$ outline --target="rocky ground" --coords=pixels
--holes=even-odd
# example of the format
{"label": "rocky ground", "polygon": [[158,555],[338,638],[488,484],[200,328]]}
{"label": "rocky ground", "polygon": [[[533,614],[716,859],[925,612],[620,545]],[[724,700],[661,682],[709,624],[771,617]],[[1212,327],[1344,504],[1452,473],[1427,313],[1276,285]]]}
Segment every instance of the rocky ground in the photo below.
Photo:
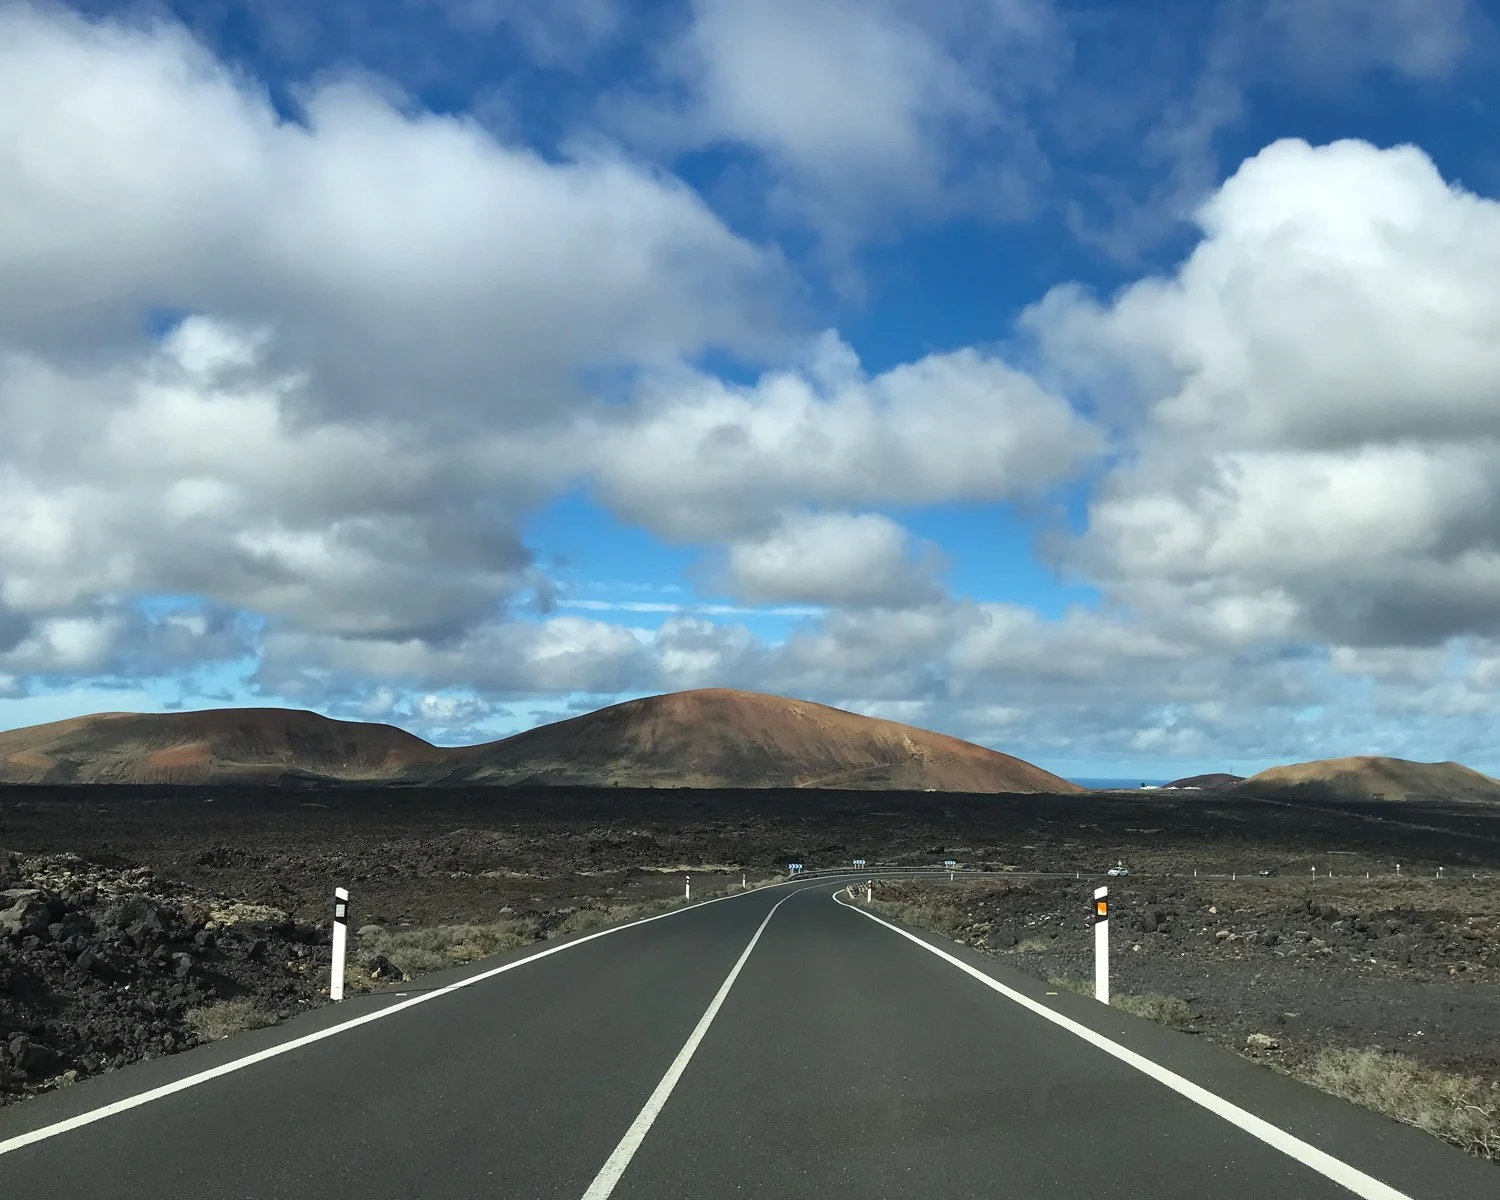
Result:
{"label": "rocky ground", "polygon": [[316,992],[315,969],[329,962],[326,930],[267,907],[206,897],[156,876],[150,868],[107,868],[70,855],[22,857],[0,850],[0,1097],[12,1097],[192,1045],[190,1013],[220,1000],[247,998],[273,1018],[284,1018],[308,1004]]}
{"label": "rocky ground", "polygon": [[[1087,928],[1080,923],[1092,874],[1125,857],[1135,874],[1115,889],[1121,922],[1120,987],[1180,996],[1192,1006],[1192,1027],[1231,1043],[1265,1032],[1288,1058],[1322,1043],[1399,1045],[1433,1063],[1497,1074],[1496,910],[1484,889],[1500,870],[1500,809],[1405,805],[1283,806],[1255,801],[1127,795],[966,797],[904,793],[393,789],[223,790],[112,787],[0,788],[0,792],[0,1089],[12,1097],[189,1045],[218,1028],[194,1017],[225,1002],[245,1001],[272,1020],[326,998],[327,927],[335,885],[351,889],[353,928],[378,925],[384,933],[354,943],[361,970],[389,979],[401,974],[372,950],[403,945],[409,974],[422,965],[416,930],[462,922],[470,954],[577,927],[681,894],[683,872],[694,874],[696,894],[783,870],[786,864],[927,863],[947,857],[1000,874],[1015,870],[1077,871],[1081,878],[1023,885],[1018,879],[969,898],[956,931],[1046,975],[1087,977]],[[1276,869],[1270,879],[1192,881],[1192,872],[1250,874]],[[1398,860],[1407,876],[1388,881]]]}

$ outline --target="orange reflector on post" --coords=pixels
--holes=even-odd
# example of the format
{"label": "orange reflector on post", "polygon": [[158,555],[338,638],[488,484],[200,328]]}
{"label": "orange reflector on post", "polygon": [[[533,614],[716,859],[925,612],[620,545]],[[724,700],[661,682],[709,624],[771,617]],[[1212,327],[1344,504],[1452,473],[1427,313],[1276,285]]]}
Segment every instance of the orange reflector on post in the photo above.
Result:
{"label": "orange reflector on post", "polygon": [[1108,902],[1105,900],[1096,901],[1096,913],[1101,916],[1107,915],[1108,909]]}

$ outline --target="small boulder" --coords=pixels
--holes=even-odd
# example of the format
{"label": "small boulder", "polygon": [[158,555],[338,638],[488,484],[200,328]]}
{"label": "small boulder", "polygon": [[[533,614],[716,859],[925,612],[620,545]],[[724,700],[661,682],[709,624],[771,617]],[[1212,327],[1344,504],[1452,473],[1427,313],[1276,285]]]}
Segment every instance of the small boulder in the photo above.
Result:
{"label": "small boulder", "polygon": [[404,978],[404,974],[386,955],[377,955],[369,961],[368,967],[370,979],[380,981],[398,981]]}
{"label": "small boulder", "polygon": [[0,892],[0,936],[23,937],[45,934],[52,921],[51,909],[43,892],[39,889],[11,888]]}
{"label": "small boulder", "polygon": [[23,1074],[34,1075],[43,1071],[55,1058],[54,1052],[44,1046],[38,1045],[24,1034],[17,1034],[10,1039],[8,1047],[10,1060],[14,1067]]}
{"label": "small boulder", "polygon": [[121,929],[138,950],[161,940],[171,924],[171,915],[160,906],[145,896],[134,896],[119,905],[109,916],[108,923],[114,928]]}
{"label": "small boulder", "polygon": [[385,932],[383,926],[376,924],[368,924],[360,927],[355,933],[360,938],[378,936]]}
{"label": "small boulder", "polygon": [[1279,1040],[1265,1033],[1251,1033],[1246,1040],[1246,1045],[1253,1050],[1267,1051],[1279,1049]]}

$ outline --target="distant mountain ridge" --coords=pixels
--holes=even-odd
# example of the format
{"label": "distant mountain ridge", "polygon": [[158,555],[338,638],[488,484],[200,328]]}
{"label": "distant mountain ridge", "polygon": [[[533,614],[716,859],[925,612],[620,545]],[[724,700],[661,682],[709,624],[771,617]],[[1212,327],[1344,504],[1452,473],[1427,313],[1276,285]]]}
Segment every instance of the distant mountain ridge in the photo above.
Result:
{"label": "distant mountain ridge", "polygon": [[1245,777],[1222,772],[1202,774],[1175,780],[1165,785],[1165,789],[1180,789],[1221,790],[1243,782]]}
{"label": "distant mountain ridge", "polygon": [[452,786],[545,785],[708,788],[807,787],[871,790],[1078,793],[1084,789],[1015,757],[941,734],[809,702],[723,689],[706,689],[637,699],[478,746],[440,748],[393,726],[335,720],[307,711],[263,708],[160,714],[101,714],[0,733],[0,784],[190,784],[350,782]]}

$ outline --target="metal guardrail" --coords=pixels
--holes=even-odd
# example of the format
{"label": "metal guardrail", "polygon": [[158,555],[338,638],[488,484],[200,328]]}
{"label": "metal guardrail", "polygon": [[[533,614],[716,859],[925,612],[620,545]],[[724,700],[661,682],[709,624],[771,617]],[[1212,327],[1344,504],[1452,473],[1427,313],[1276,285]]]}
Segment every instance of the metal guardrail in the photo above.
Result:
{"label": "metal guardrail", "polygon": [[[1191,879],[1220,881],[1293,880],[1314,884],[1370,880],[1412,882],[1425,880],[1439,882],[1495,878],[1494,871],[1446,869],[1440,876],[1412,871],[1398,873],[1389,871],[1367,876],[1361,872],[1328,875],[1320,871],[1314,879],[1304,878],[1295,873],[1282,870],[1266,877],[1257,871],[1218,873],[1183,871],[1130,871],[1127,875],[1114,877],[1122,883],[1133,880]],[[790,878],[826,878],[857,875],[865,877],[947,875],[969,879],[1038,878],[1089,880],[1110,878],[1107,868],[1069,871],[1026,871],[968,867],[949,868],[939,864],[921,866],[901,865],[885,865],[876,863],[860,867],[829,867],[804,869]]]}

